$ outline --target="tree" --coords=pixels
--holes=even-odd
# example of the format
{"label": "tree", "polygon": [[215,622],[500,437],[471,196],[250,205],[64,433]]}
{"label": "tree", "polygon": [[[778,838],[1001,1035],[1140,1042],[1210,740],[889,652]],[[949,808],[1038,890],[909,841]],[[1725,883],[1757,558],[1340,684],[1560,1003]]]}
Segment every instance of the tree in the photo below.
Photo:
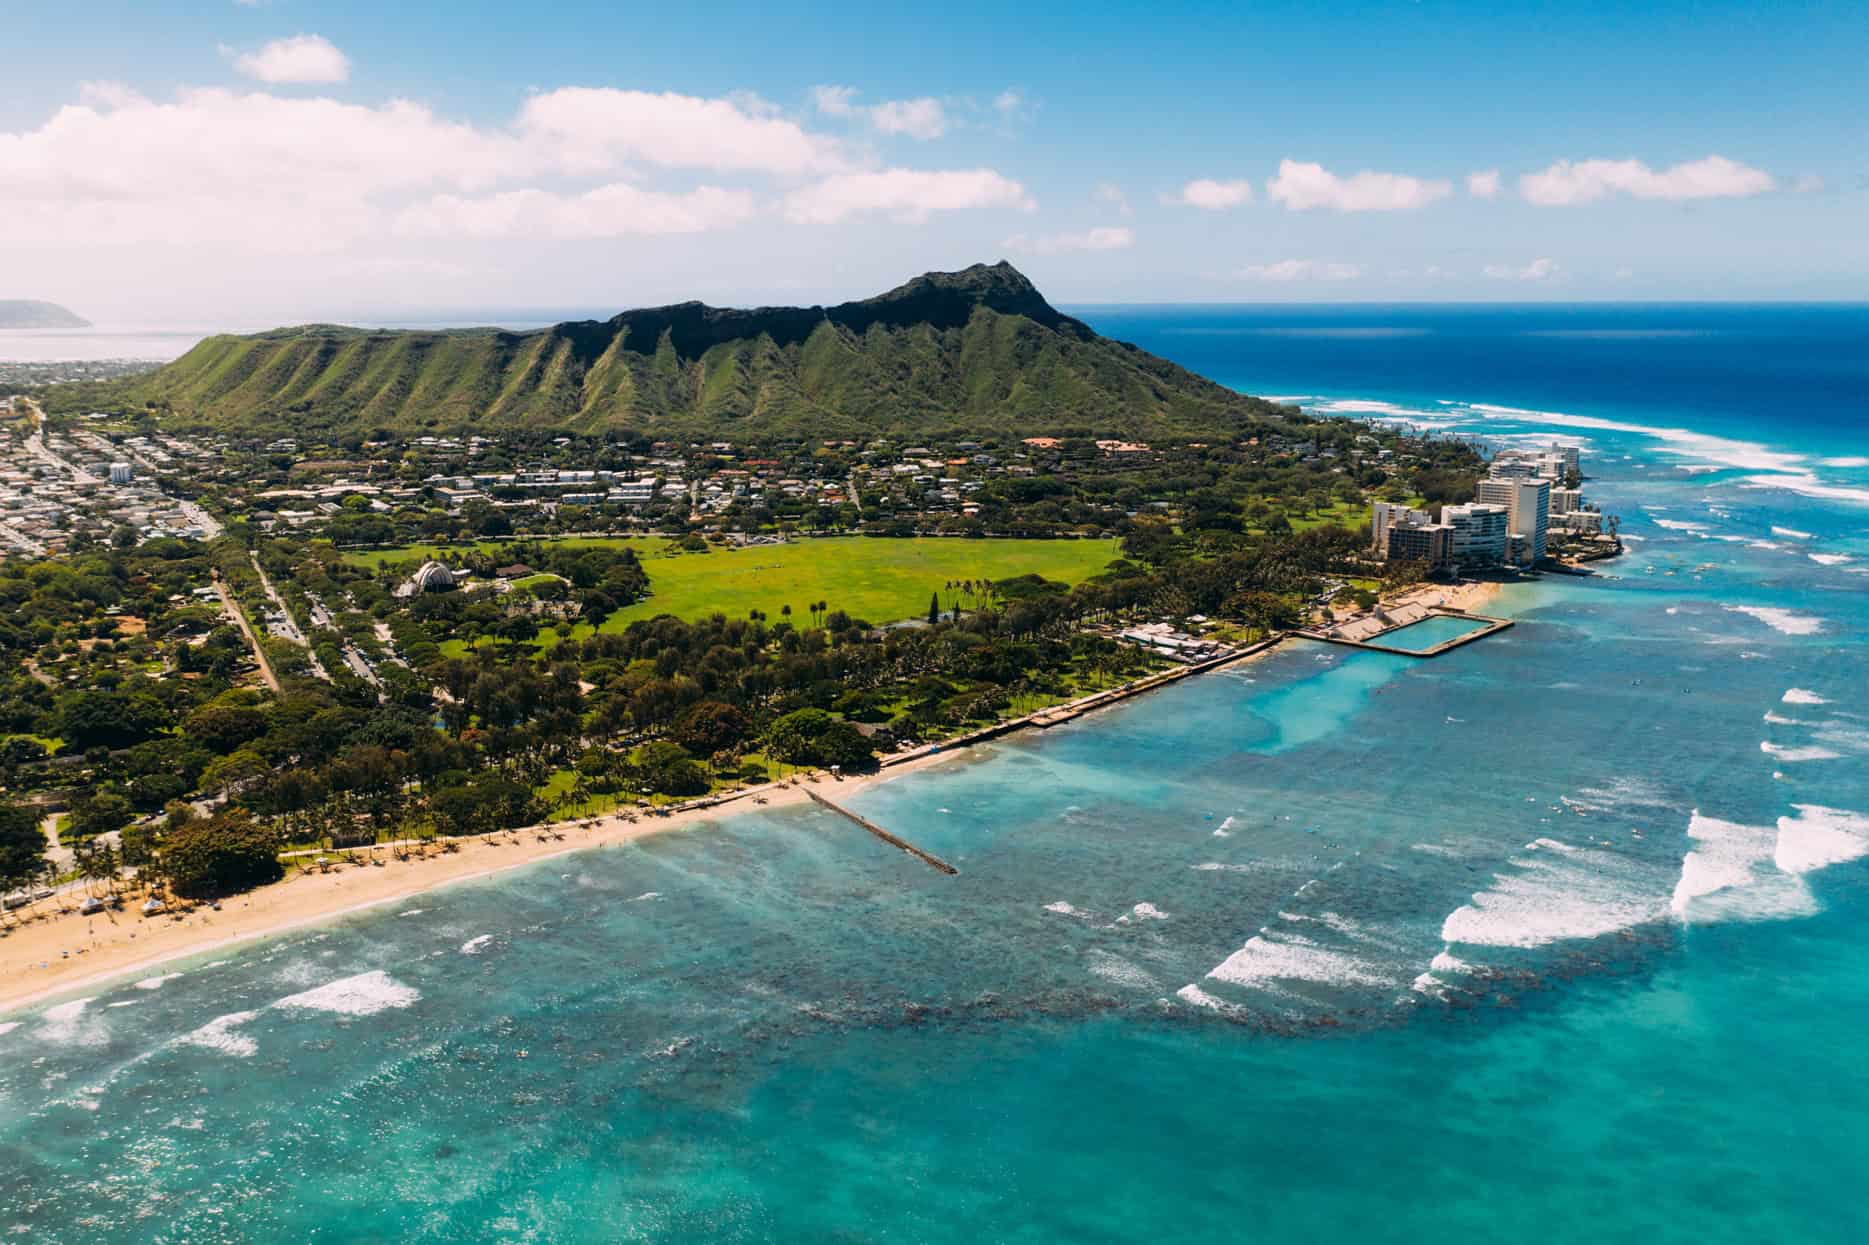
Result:
{"label": "tree", "polygon": [[220,754],[230,753],[265,734],[267,726],[266,714],[250,705],[212,704],[200,708],[183,720],[182,727],[185,735]]}
{"label": "tree", "polygon": [[30,885],[44,868],[47,843],[36,814],[31,808],[9,803],[0,803],[0,894],[10,893]]}
{"label": "tree", "polygon": [[671,737],[691,754],[705,758],[743,742],[751,730],[745,714],[733,706],[716,700],[701,700],[690,706],[677,720]]}
{"label": "tree", "polygon": [[131,820],[134,810],[129,800],[117,792],[105,790],[74,799],[70,813],[69,832],[74,839],[86,840],[121,829]]}
{"label": "tree", "polygon": [[874,755],[867,739],[851,725],[820,709],[801,709],[779,718],[768,730],[766,752],[775,759],[792,765],[836,765],[848,768],[863,768],[874,762]]}
{"label": "tree", "polygon": [[635,751],[635,763],[642,785],[651,792],[681,796],[704,794],[710,786],[705,772],[679,744],[666,741],[654,741],[643,745]]}
{"label": "tree", "polygon": [[927,623],[932,626],[938,623],[940,614],[939,590],[932,593],[927,614]]}
{"label": "tree", "polygon": [[284,872],[277,858],[278,843],[275,833],[255,821],[243,808],[224,808],[211,817],[172,829],[164,838],[159,852],[173,891],[186,898],[213,898],[278,880]]}

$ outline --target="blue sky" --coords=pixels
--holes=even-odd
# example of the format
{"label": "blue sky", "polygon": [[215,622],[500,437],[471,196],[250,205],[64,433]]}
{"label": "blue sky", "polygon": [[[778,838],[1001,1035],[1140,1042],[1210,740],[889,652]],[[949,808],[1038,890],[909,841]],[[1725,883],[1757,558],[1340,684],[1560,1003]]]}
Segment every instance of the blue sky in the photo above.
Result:
{"label": "blue sky", "polygon": [[688,297],[735,303],[830,300],[872,293],[920,270],[1009,257],[1058,302],[1862,298],[1869,289],[1868,5],[1345,4],[856,6],[378,3],[307,0],[15,4],[6,22],[15,56],[0,104],[0,296],[49,297],[105,318],[249,321],[460,308],[609,308]]}

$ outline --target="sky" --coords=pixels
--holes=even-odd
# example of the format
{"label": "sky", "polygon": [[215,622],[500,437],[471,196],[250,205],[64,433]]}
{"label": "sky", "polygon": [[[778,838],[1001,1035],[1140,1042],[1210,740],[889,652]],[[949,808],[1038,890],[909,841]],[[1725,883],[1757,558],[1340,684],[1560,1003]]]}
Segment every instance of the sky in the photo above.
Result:
{"label": "sky", "polygon": [[446,318],[618,309],[695,298],[728,305],[841,301],[880,292],[919,272],[1008,258],[1057,303],[1869,299],[1869,3],[1376,3],[797,5],[381,0],[9,0],[0,38],[13,50],[0,100],[0,297],[52,299],[98,321],[224,325],[418,315]]}

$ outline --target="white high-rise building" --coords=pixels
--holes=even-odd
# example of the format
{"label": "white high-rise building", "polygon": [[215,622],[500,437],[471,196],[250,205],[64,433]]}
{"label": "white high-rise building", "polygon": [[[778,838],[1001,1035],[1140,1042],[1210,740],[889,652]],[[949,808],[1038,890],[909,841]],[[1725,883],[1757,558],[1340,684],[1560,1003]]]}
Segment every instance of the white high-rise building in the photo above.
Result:
{"label": "white high-rise building", "polygon": [[1424,525],[1432,522],[1432,517],[1429,513],[1396,503],[1374,502],[1372,506],[1372,547],[1378,554],[1387,554],[1389,529],[1398,524],[1411,524]]}
{"label": "white high-rise building", "polygon": [[1505,507],[1508,512],[1509,534],[1523,538],[1524,563],[1534,564],[1546,556],[1550,514],[1551,483],[1546,479],[1489,479],[1478,482],[1477,499],[1481,503]]}
{"label": "white high-rise building", "polygon": [[109,464],[109,483],[114,484],[126,484],[132,482],[134,473],[132,465],[128,462],[116,461]]}
{"label": "white high-rise building", "polygon": [[1509,525],[1509,512],[1506,507],[1475,502],[1462,505],[1451,505],[1443,508],[1441,522],[1450,529],[1449,552],[1452,561],[1463,567],[1497,565],[1505,560]]}

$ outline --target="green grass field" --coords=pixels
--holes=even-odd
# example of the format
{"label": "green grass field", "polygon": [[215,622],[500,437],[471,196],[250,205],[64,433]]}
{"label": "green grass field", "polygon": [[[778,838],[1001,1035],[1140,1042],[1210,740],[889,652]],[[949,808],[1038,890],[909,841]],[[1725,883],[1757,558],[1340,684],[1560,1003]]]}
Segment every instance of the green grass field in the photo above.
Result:
{"label": "green grass field", "polygon": [[717,612],[739,617],[759,608],[775,623],[789,604],[795,619],[804,620],[811,602],[824,600],[830,609],[878,624],[925,615],[931,594],[953,580],[1000,580],[1030,573],[1073,585],[1105,569],[1120,553],[1115,540],[1028,540],[841,537],[643,560],[652,585],[652,596],[621,611],[605,623],[605,630],[620,630],[634,620],[666,613],[693,619]]}
{"label": "green grass field", "polygon": [[[824,600],[829,608],[877,624],[924,616],[932,593],[955,580],[1000,580],[1030,573],[1074,585],[1103,570],[1121,554],[1117,540],[1045,540],[836,537],[774,545],[670,555],[642,553],[653,594],[606,619],[604,631],[621,631],[634,621],[668,613],[691,620],[717,612],[743,618],[753,609],[763,610],[771,623],[783,620],[782,608],[790,604],[794,621],[806,622],[811,602]],[[392,564],[432,553],[433,546],[366,554],[366,558],[387,557]],[[533,641],[540,647],[554,647],[560,636],[549,626]],[[444,656],[463,656],[467,645],[451,640],[440,646]],[[592,629],[580,624],[571,638],[588,637]]]}

